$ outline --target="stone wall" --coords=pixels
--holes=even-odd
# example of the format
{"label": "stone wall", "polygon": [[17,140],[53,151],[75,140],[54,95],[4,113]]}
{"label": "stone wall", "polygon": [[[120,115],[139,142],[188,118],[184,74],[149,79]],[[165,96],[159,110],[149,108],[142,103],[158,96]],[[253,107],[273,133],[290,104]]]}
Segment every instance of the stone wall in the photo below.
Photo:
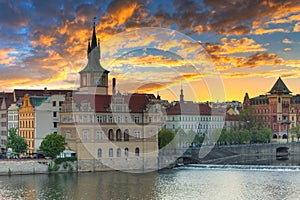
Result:
{"label": "stone wall", "polygon": [[[50,162],[52,162],[52,160],[46,160],[40,159],[42,160],[0,160],[0,175],[8,175],[27,174],[48,173],[49,173],[48,167]],[[68,162],[68,166],[71,165],[72,171],[76,172],[77,170],[77,162]],[[71,171],[69,167],[65,169],[64,170],[63,164],[60,164],[60,169],[56,172],[66,172]]]}

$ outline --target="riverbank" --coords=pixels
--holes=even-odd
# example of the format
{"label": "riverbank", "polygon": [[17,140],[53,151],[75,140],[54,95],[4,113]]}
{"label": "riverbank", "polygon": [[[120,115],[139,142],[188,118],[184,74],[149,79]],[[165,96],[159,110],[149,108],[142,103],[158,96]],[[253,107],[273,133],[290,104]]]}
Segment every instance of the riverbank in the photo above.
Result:
{"label": "riverbank", "polygon": [[9,175],[7,176],[14,175],[36,174],[41,174],[57,172],[65,172],[76,171],[77,173],[77,163],[75,162],[64,162],[68,164],[61,163],[63,164],[55,165],[55,164],[53,160],[45,159],[36,159],[28,160],[16,159],[13,159],[9,160],[1,160],[0,163],[0,175]]}

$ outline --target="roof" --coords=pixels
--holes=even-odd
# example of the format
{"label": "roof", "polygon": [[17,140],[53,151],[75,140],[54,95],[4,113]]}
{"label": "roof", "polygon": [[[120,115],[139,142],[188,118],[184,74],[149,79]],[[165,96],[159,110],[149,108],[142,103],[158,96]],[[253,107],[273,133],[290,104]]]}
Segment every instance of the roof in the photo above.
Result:
{"label": "roof", "polygon": [[272,88],[268,93],[273,94],[279,94],[277,93],[287,94],[292,93],[287,87],[284,83],[280,77],[278,79]]}
{"label": "roof", "polygon": [[67,94],[68,92],[72,93],[74,91],[72,90],[47,90],[46,88],[43,90],[36,90],[30,89],[32,90],[24,89],[16,89],[13,91],[14,95],[15,101],[17,101],[21,98],[23,98],[25,94],[29,94],[31,96],[42,96],[58,94]]}
{"label": "roof", "polygon": [[203,115],[220,114],[225,114],[225,110],[218,108],[212,108],[208,105],[203,103],[181,103],[177,102],[175,103],[177,104],[173,105],[167,109],[167,114],[170,115]]}
{"label": "roof", "polygon": [[101,47],[95,47],[90,53],[88,57],[88,62],[85,68],[80,71],[79,73],[88,72],[94,72],[105,73],[109,73],[109,71],[103,68],[100,63],[99,57],[100,56],[96,54],[100,54],[99,49],[97,49]]}
{"label": "roof", "polygon": [[30,99],[30,104],[34,107],[39,106],[50,97],[46,96],[31,96]]}
{"label": "roof", "polygon": [[[86,101],[90,103],[91,107],[91,108],[95,110],[95,112],[110,112],[109,108],[111,103],[112,96],[110,95],[99,95],[85,94],[75,93],[74,92],[73,97],[74,102],[78,104],[82,102],[82,101]],[[149,104],[152,99],[156,99],[154,95],[152,94],[141,94],[136,93],[132,94],[122,95],[123,98],[124,96],[124,100],[129,106],[130,112],[135,113],[142,113],[145,109],[147,104]]]}
{"label": "roof", "polygon": [[0,105],[1,107],[3,103],[3,99],[5,100],[5,104],[6,108],[4,109],[7,109],[13,102],[13,93],[9,93],[4,92],[0,93]]}

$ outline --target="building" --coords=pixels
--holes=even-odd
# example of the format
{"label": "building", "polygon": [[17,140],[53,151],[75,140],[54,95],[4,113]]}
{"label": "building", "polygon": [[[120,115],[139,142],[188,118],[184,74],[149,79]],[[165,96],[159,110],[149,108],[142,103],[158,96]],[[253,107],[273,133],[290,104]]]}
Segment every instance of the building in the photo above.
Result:
{"label": "building", "polygon": [[19,112],[18,113],[20,106],[14,103],[9,106],[11,107],[8,107],[7,112],[7,123],[8,129],[13,128],[17,130],[17,134],[18,132],[18,122],[19,122],[18,118]]}
{"label": "building", "polygon": [[116,79],[112,78],[112,94],[108,95],[108,77],[109,71],[104,69],[100,63],[100,45],[97,41],[94,22],[92,40],[88,42],[88,61],[86,67],[79,72],[80,76],[80,87],[78,92],[69,93],[63,105],[60,114],[60,132],[66,139],[69,148],[77,153],[78,161],[78,171],[85,171],[110,170],[136,170],[141,171],[156,170],[158,166],[158,143],[157,132],[161,128],[162,118],[161,106],[158,102],[160,100],[152,94],[126,94],[116,93]]}
{"label": "building", "polygon": [[39,96],[32,96],[25,94],[23,99],[23,103],[18,112],[19,124],[19,135],[23,137],[26,141],[28,145],[28,153],[31,154],[37,151],[42,141],[48,134],[53,133],[59,133],[59,112],[61,108],[62,102],[66,99],[64,94],[49,95]]}
{"label": "building", "polygon": [[256,96],[258,97],[250,98],[247,92],[245,95],[243,104],[244,108],[250,108],[253,110],[254,120],[255,124],[265,126],[270,128],[274,131],[273,139],[285,139],[292,140],[292,137],[288,138],[289,134],[289,129],[295,126],[300,123],[300,96],[290,94],[292,93],[287,87],[280,77],[278,79],[271,89],[267,94]]}
{"label": "building", "polygon": [[13,97],[12,93],[8,93],[2,92],[4,93],[0,93],[0,144],[1,148],[4,148],[6,143],[8,134],[7,117],[7,109],[11,104],[13,101]]}

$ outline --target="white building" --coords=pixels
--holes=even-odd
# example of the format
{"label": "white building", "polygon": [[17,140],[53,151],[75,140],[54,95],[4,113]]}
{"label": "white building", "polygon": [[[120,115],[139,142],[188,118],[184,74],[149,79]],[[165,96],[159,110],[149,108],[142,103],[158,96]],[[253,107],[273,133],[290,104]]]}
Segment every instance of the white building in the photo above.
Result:
{"label": "white building", "polygon": [[225,113],[222,109],[216,108],[212,109],[209,105],[205,104],[198,103],[184,102],[182,103],[176,102],[167,110],[167,114],[165,117],[165,121],[164,128],[172,129],[174,131],[180,128],[184,130],[187,134],[191,130],[198,134],[205,134],[209,133],[209,131],[217,129],[222,129],[224,125],[225,118]]}
{"label": "white building", "polygon": [[17,129],[18,131],[18,111],[20,107],[19,106],[15,104],[11,104],[9,108],[7,110],[7,123],[8,129],[13,128]]}
{"label": "white building", "polygon": [[56,95],[49,96],[47,100],[44,101],[39,105],[35,107],[35,126],[34,124],[35,129],[34,134],[35,134],[34,148],[36,151],[39,147],[42,141],[48,134],[55,133],[59,134],[59,112],[61,108],[62,104],[65,99],[65,95],[63,94],[54,94]]}

